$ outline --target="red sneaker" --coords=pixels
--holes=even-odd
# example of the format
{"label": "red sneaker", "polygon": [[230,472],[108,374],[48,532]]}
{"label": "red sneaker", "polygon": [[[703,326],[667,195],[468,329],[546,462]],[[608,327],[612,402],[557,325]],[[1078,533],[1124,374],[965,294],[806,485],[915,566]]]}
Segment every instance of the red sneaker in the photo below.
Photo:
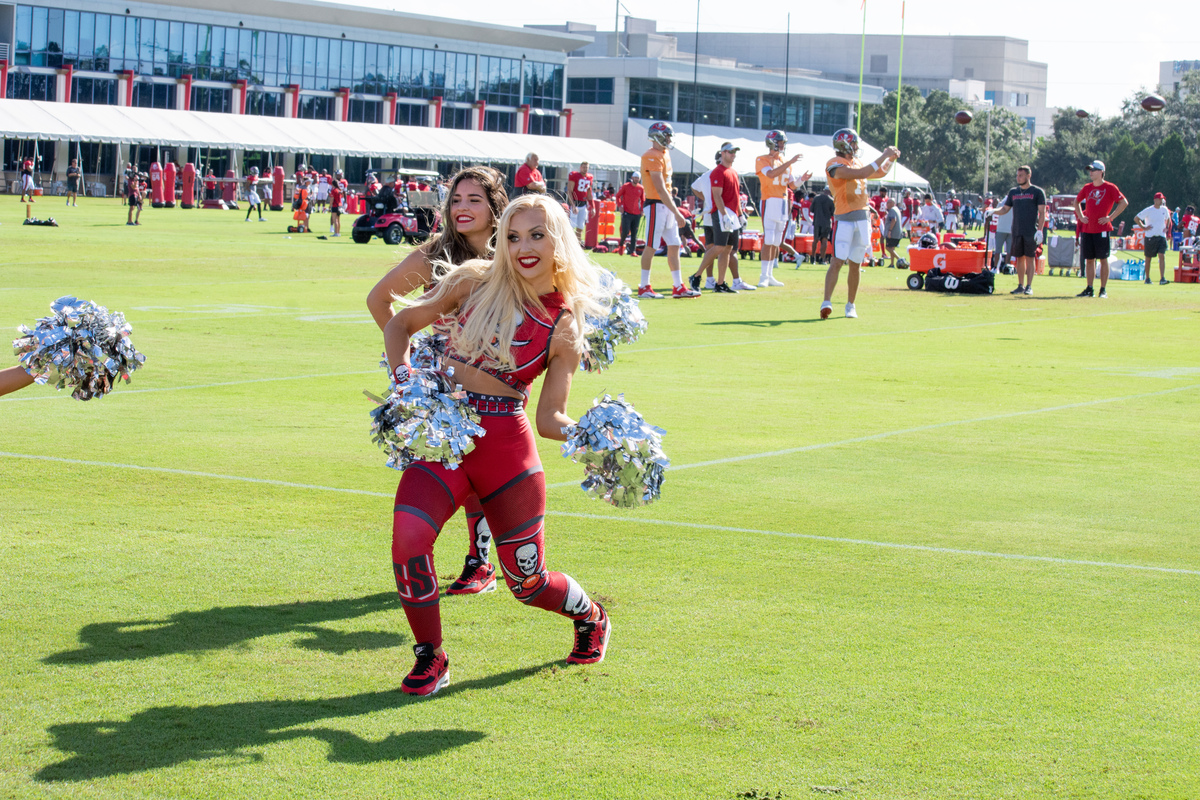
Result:
{"label": "red sneaker", "polygon": [[589,664],[601,662],[604,658],[611,628],[609,617],[603,607],[596,603],[600,611],[600,619],[594,622],[578,621],[574,622],[575,630],[575,645],[565,661],[569,664]]}
{"label": "red sneaker", "polygon": [[663,299],[664,296],[654,291],[651,285],[646,285],[639,288],[638,293],[638,298],[657,299]]}
{"label": "red sneaker", "polygon": [[447,595],[466,595],[487,593],[495,590],[497,584],[495,567],[491,564],[472,557],[468,557],[460,577],[451,584],[446,590]]}
{"label": "red sneaker", "polygon": [[701,292],[693,289],[681,283],[679,286],[674,287],[672,295],[674,299],[701,297]]}
{"label": "red sneaker", "polygon": [[413,646],[417,662],[403,681],[401,688],[404,693],[422,696],[432,695],[448,684],[448,657],[444,652],[439,655],[431,644],[424,643]]}

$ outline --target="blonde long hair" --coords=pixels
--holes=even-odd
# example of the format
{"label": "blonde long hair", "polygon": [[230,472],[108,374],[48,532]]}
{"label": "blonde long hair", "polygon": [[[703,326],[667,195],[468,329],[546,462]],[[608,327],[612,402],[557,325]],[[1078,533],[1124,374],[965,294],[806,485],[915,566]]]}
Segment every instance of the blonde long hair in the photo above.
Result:
{"label": "blonde long hair", "polygon": [[457,266],[445,265],[445,275],[434,291],[415,301],[414,306],[435,304],[465,284],[469,286],[468,294],[457,311],[458,322],[450,333],[452,347],[459,356],[470,362],[481,360],[485,366],[503,369],[514,368],[510,347],[525,308],[541,312],[542,306],[532,286],[520,276],[508,249],[508,235],[512,218],[519,213],[536,208],[543,210],[546,230],[554,243],[554,286],[572,313],[569,324],[575,333],[574,347],[579,356],[587,351],[587,316],[604,318],[608,311],[594,299],[601,295],[600,267],[588,259],[575,235],[571,222],[559,203],[544,194],[522,195],[510,203],[499,218],[496,251],[493,260],[472,259]]}

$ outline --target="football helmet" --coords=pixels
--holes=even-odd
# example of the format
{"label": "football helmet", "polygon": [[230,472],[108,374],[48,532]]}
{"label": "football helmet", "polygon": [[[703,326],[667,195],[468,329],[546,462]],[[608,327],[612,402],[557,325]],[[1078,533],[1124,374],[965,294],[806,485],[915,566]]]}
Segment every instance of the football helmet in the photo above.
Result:
{"label": "football helmet", "polygon": [[256,165],[250,169],[251,174],[256,175],[260,174],[259,173],[259,169]]}
{"label": "football helmet", "polygon": [[919,246],[921,249],[930,248],[937,248],[939,243],[937,237],[931,233],[924,233],[918,241]]}
{"label": "football helmet", "polygon": [[673,137],[673,128],[669,123],[662,121],[656,121],[648,129],[647,134],[649,139],[667,149],[671,149]]}
{"label": "football helmet", "polygon": [[765,142],[769,151],[774,152],[783,152],[788,141],[785,133],[780,130],[772,130],[765,136]]}
{"label": "football helmet", "polygon": [[859,135],[852,129],[848,128],[844,128],[837,131],[832,138],[832,144],[835,151],[838,155],[849,157],[853,157],[857,152],[859,148]]}

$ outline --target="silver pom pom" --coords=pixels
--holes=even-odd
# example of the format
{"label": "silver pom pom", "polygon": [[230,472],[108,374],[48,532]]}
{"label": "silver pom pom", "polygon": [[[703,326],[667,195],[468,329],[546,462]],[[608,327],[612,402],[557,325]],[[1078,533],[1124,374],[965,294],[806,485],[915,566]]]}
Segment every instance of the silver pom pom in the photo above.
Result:
{"label": "silver pom pom", "polygon": [[584,465],[585,479],[580,485],[584,491],[617,507],[633,507],[648,504],[660,496],[664,473],[670,463],[661,446],[665,430],[651,425],[619,394],[615,400],[605,393],[574,425],[562,430],[569,438],[562,446],[562,455]]}
{"label": "silver pom pom", "polygon": [[581,358],[581,368],[590,372],[600,372],[611,366],[615,358],[615,346],[620,343],[633,343],[647,328],[648,324],[630,287],[610,271],[600,270],[602,293],[596,300],[610,311],[603,320],[588,315],[585,320],[589,330],[586,337],[590,349]]}
{"label": "silver pom pom", "polygon": [[82,401],[108,394],[121,379],[128,383],[132,372],[145,363],[145,356],[135,349],[129,337],[132,328],[121,312],[109,313],[105,307],[64,295],[51,304],[52,315],[39,319],[33,330],[23,325],[18,329],[23,335],[13,341],[14,351],[25,370],[40,384],[52,383],[56,389],[72,388],[72,396]]}
{"label": "silver pom pom", "polygon": [[[441,369],[442,359],[448,346],[449,336],[443,333],[421,331],[411,336],[409,348],[410,364],[413,369]],[[386,353],[381,353],[380,366],[391,376],[391,368],[387,360]]]}
{"label": "silver pom pom", "polygon": [[387,467],[403,470],[416,460],[438,462],[450,469],[456,469],[463,459],[475,446],[474,437],[487,433],[479,424],[479,415],[468,405],[466,392],[452,381],[452,374],[435,369],[419,368],[411,370],[409,379],[400,384],[392,383],[390,395],[385,401],[367,394],[380,405],[370,412],[372,419],[372,438],[388,455]]}

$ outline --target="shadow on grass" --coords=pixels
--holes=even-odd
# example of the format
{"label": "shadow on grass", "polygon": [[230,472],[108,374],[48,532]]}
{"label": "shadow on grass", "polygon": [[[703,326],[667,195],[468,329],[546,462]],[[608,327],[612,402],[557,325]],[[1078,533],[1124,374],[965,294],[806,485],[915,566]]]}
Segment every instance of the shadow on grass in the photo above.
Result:
{"label": "shadow on grass", "polygon": [[482,740],[486,734],[478,731],[447,729],[394,732],[376,743],[345,731],[322,726],[296,728],[324,721],[404,708],[415,702],[435,702],[463,691],[494,688],[535,674],[559,661],[533,666],[448,686],[431,699],[413,698],[398,689],[317,700],[285,700],[242,702],[203,706],[166,706],[139,712],[126,722],[102,721],[57,724],[49,728],[53,746],[71,757],[41,769],[34,777],[41,782],[81,781],[171,767],[187,762],[215,758],[231,758],[262,762],[263,754],[246,750],[303,738],[314,738],[329,744],[329,762],[358,764],[419,759]]}
{"label": "shadow on grass", "polygon": [[786,320],[763,320],[759,319],[731,320],[702,322],[697,324],[704,326],[743,326],[767,328],[777,327],[785,325],[798,324],[806,324],[823,321],[818,317],[813,318]]}
{"label": "shadow on grass", "polygon": [[294,631],[308,632],[314,635],[297,643],[299,647],[342,654],[354,650],[378,649],[403,644],[403,638],[397,634],[364,632],[345,634],[320,627],[318,623],[355,618],[382,611],[400,609],[395,593],[388,592],[357,598],[292,603],[266,606],[242,606],[220,607],[197,612],[185,611],[161,620],[152,619],[88,624],[78,634],[83,647],[50,655],[43,660],[48,664],[90,664],[111,661],[134,660],[169,655],[222,649],[250,639]]}

